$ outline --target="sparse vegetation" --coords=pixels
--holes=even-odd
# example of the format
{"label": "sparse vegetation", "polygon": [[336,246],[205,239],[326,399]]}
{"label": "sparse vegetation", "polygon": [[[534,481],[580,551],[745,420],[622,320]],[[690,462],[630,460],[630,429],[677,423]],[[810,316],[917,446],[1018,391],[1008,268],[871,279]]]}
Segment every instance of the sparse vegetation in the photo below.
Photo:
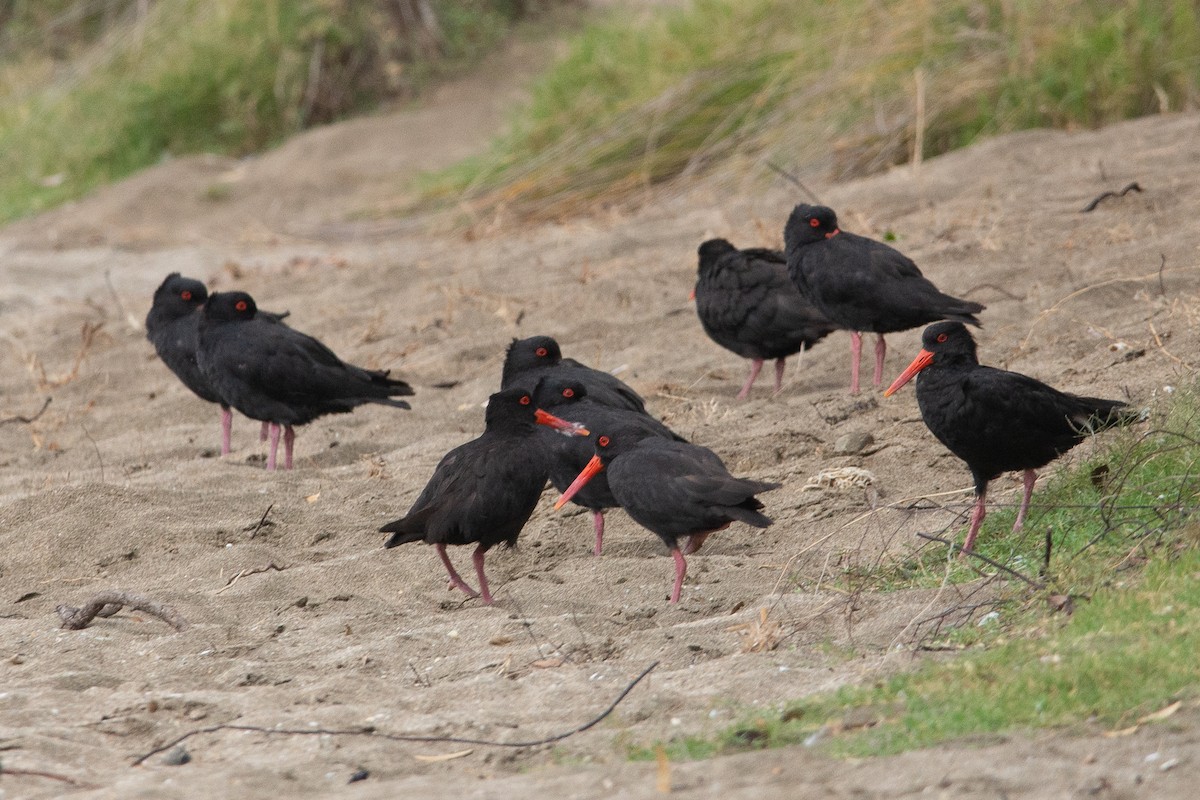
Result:
{"label": "sparse vegetation", "polygon": [[[569,55],[535,87],[531,105],[491,153],[430,180],[425,187],[430,198],[472,199],[478,207],[511,206],[533,217],[566,215],[597,202],[634,198],[647,187],[683,175],[723,168],[742,175],[770,158],[789,166],[828,168],[836,178],[874,171],[910,159],[919,136],[926,157],[960,147],[987,135],[1038,126],[1095,126],[1132,116],[1196,107],[1200,96],[1200,7],[1192,0],[1092,0],[1050,3],[943,0],[927,4],[847,2],[830,5],[769,0],[698,0],[692,6],[631,21],[626,13],[590,27],[575,39]],[[923,85],[924,109],[917,111],[918,80]]]}
{"label": "sparse vegetation", "polygon": [[[460,67],[494,45],[529,3],[500,0],[461,2],[350,2],[346,0],[256,0],[116,0],[100,3],[83,0],[49,0],[37,3],[0,3],[0,221],[38,211],[173,155],[206,151],[242,155],[266,148],[303,128],[368,108],[385,98],[407,97],[436,75]],[[421,5],[435,10],[435,20],[420,16]]]}
{"label": "sparse vegetation", "polygon": [[[1021,535],[1010,534],[1012,510],[990,515],[978,542],[981,552],[1045,584],[1037,589],[1013,580],[1004,594],[1007,601],[993,624],[940,632],[927,646],[963,650],[955,659],[930,663],[872,686],[849,687],[832,695],[804,700],[778,713],[755,712],[714,740],[668,742],[669,754],[680,759],[703,751],[823,741],[836,753],[851,755],[879,754],[915,748],[966,735],[1016,731],[1036,727],[1097,725],[1107,729],[1125,728],[1179,700],[1194,700],[1200,692],[1193,654],[1200,645],[1200,590],[1195,579],[1200,567],[1200,399],[1194,391],[1175,396],[1162,412],[1135,428],[1106,434],[1094,455],[1057,474],[1035,497],[1033,510]],[[979,580],[978,563],[949,558],[940,545],[902,567],[912,584]],[[1054,541],[1049,570],[1040,575],[1047,529]],[[645,757],[649,749],[631,749],[632,757]]]}

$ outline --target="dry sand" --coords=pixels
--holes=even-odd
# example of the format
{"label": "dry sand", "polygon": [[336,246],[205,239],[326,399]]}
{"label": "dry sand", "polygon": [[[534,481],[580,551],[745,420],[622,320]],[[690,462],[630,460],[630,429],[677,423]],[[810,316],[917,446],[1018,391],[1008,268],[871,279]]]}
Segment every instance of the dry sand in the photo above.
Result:
{"label": "dry sand", "polygon": [[[404,176],[481,147],[537,59],[511,53],[483,78],[447,87],[421,107],[313,131],[254,161],[182,158],[0,233],[0,418],[48,408],[34,423],[0,423],[0,759],[6,768],[67,775],[87,788],[36,776],[0,775],[0,797],[562,797],[655,797],[657,767],[625,760],[627,744],[721,731],[752,706],[773,714],[786,700],[910,667],[927,618],[957,603],[955,592],[845,593],[843,573],[919,547],[916,531],[955,532],[970,493],[943,495],[944,510],[903,511],[904,499],[969,488],[968,473],[921,425],[913,394],[848,396],[848,336],[835,333],[790,370],[778,398],[762,382],[747,403],[734,400],[748,364],[706,340],[688,302],[699,241],[720,234],[743,246],[777,245],[795,194],[783,182],[750,193],[704,183],[633,212],[610,211],[558,224],[441,234],[415,221],[355,222],[389,202]],[[1168,387],[1191,381],[1200,337],[1200,115],[1141,119],[1096,132],[1027,132],[855,183],[819,187],[848,230],[879,236],[887,229],[941,288],[985,303],[982,359],[1076,390],[1152,403]],[[785,484],[764,498],[776,525],[762,532],[734,525],[694,555],[680,605],[666,604],[673,568],[657,539],[614,511],[604,557],[592,557],[590,517],[551,511],[548,491],[515,550],[488,556],[497,606],[484,607],[449,590],[433,550],[416,544],[385,552],[377,527],[405,512],[445,451],[477,434],[509,339],[537,333],[556,335],[568,355],[621,374],[675,430],[719,452],[735,473]],[[1194,708],[1122,738],[1091,728],[1007,736],[849,764],[799,747],[672,765],[672,789],[681,797],[1193,797],[1200,770]],[[195,398],[159,363],[140,329],[153,289],[170,270],[247,291],[352,362],[392,369],[417,387],[411,412],[372,406],[301,429],[294,472],[266,473],[255,423],[236,417],[232,456],[217,458],[218,409]],[[226,731],[189,739],[190,764],[129,766],[134,757],[192,729],[222,723],[328,729],[372,725],[380,731],[517,741],[564,732],[597,714],[646,666],[660,664],[603,724],[555,745],[526,749],[392,742],[370,737],[278,736]],[[60,631],[54,608],[109,588],[129,588],[175,606],[193,625],[179,634],[146,614],[125,612],[78,632]],[[747,653],[745,630],[765,609],[783,637],[774,650]],[[821,471],[849,467],[870,471],[870,486],[808,487]],[[889,379],[916,353],[919,330],[890,336]],[[1078,213],[1093,196],[1137,180],[1145,190]],[[869,432],[875,443],[852,455],[834,452],[839,438]],[[1007,477],[993,485],[995,503],[1013,502],[1020,483]],[[471,751],[443,762],[422,757]]]}

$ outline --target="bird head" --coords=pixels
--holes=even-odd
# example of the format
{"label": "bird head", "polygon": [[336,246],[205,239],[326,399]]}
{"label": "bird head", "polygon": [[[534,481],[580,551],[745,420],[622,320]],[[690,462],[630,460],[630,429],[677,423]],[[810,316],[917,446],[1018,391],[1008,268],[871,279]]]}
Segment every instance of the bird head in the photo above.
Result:
{"label": "bird head", "polygon": [[831,238],[839,233],[836,213],[830,207],[805,204],[798,204],[794,208],[785,226],[784,232],[786,248],[790,251],[799,246]]}
{"label": "bird head", "polygon": [[976,343],[968,330],[960,321],[944,321],[928,326],[922,334],[922,349],[909,365],[883,393],[889,397],[920,372],[935,363],[944,364],[959,361],[967,363],[977,363]]}

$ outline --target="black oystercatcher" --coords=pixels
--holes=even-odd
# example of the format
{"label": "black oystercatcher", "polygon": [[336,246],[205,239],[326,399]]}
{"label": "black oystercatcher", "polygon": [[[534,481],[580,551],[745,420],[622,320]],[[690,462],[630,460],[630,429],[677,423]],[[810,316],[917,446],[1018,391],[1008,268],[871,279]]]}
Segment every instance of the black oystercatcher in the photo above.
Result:
{"label": "black oystercatcher", "polygon": [[[433,544],[449,575],[451,584],[472,597],[481,595],[485,604],[493,603],[483,567],[486,550],[503,541],[511,548],[533,511],[547,480],[548,469],[546,456],[534,441],[538,424],[548,425],[571,435],[586,432],[535,407],[530,393],[518,388],[500,391],[489,398],[484,434],[446,453],[406,516],[379,529],[393,534],[384,545],[388,548],[417,540]],[[477,543],[473,559],[480,586],[479,594],[462,580],[449,559],[445,546]]]}
{"label": "black oystercatcher", "polygon": [[[540,380],[533,396],[537,406],[565,420],[579,423],[587,430],[620,428],[630,436],[640,438],[651,436],[678,441],[685,441],[662,423],[648,415],[621,408],[615,408],[594,402],[583,383],[552,372]],[[539,431],[539,445],[547,452],[550,482],[560,493],[566,490],[595,454],[595,448],[587,438],[562,436],[550,431]],[[605,509],[619,506],[609,487],[606,474],[602,472],[593,478],[571,498],[572,502],[592,511],[595,536],[594,554],[598,556],[602,553]]]}
{"label": "black oystercatcher", "polygon": [[746,399],[766,359],[775,359],[775,393],[780,392],[787,355],[802,353],[838,327],[813,307],[790,280],[784,255],[778,251],[758,248],[740,250],[724,239],[711,239],[701,244],[698,250],[698,278],[693,292],[698,316],[705,331],[715,343],[752,361],[749,377],[736,397]]}
{"label": "black oystercatcher", "polygon": [[[713,451],[697,445],[656,437],[640,438],[623,427],[593,430],[590,437],[596,454],[554,505],[558,509],[569,500],[601,470],[606,470],[612,495],[633,519],[657,535],[669,549],[675,561],[675,579],[669,602],[678,602],[687,567],[684,555],[697,551],[708,535],[738,520],[759,528],[768,527],[773,521],[759,512],[764,507],[755,494],[778,488],[781,484],[734,478]],[[678,543],[679,537],[689,537],[682,551]]]}
{"label": "black oystercatcher", "polygon": [[245,292],[222,292],[211,295],[205,305],[198,329],[197,364],[221,400],[251,418],[270,423],[271,445],[266,469],[274,471],[281,426],[284,430],[285,469],[292,469],[294,428],[326,414],[348,412],[367,402],[409,409],[409,403],[392,398],[414,394],[408,383],[390,378],[385,371],[372,371],[344,363],[319,340],[283,325],[269,323],[258,316],[254,300]]}
{"label": "black oystercatcher", "polygon": [[550,336],[536,336],[521,340],[513,340],[508,349],[502,371],[501,389],[520,387],[532,393],[540,379],[552,371],[557,375],[582,382],[587,388],[592,400],[603,405],[627,408],[641,413],[645,412],[644,400],[637,392],[610,373],[594,369],[570,358],[563,358],[558,342]]}
{"label": "black oystercatcher", "polygon": [[927,327],[922,336],[923,349],[883,394],[888,397],[920,372],[915,390],[923,419],[930,431],[951,451],[966,462],[974,478],[976,503],[963,549],[971,549],[984,517],[988,482],[1006,471],[1024,470],[1024,495],[1013,529],[1022,528],[1037,475],[1035,471],[1077,445],[1090,434],[1110,426],[1136,421],[1140,417],[1122,402],[1064,393],[1025,375],[978,364],[975,341],[968,330],[959,322],[942,322]]}
{"label": "black oystercatcher", "polygon": [[[231,449],[232,412],[217,394],[196,363],[197,330],[202,308],[208,296],[206,286],[200,281],[183,277],[176,271],[168,275],[155,292],[152,306],[145,321],[148,339],[152,342],[159,357],[187,388],[206,401],[220,404],[222,411],[222,455],[227,455]],[[260,311],[258,316],[268,321],[278,322],[288,315]],[[260,439],[266,439],[267,423],[263,423]]]}
{"label": "black oystercatcher", "polygon": [[877,332],[874,385],[881,385],[886,348],[884,334],[913,328],[943,319],[956,320],[978,326],[975,314],[984,310],[985,306],[943,294],[922,274],[913,261],[887,244],[839,230],[835,212],[828,207],[799,204],[792,211],[784,230],[789,275],[798,288],[832,321],[852,332],[852,394],[859,391],[859,367],[862,345],[861,331]]}

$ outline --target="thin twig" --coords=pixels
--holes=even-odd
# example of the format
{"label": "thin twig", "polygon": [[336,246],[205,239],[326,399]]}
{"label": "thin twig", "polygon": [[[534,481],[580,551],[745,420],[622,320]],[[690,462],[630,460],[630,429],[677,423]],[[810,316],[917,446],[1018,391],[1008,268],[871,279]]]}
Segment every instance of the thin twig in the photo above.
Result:
{"label": "thin twig", "polygon": [[41,417],[51,403],[52,398],[48,396],[44,401],[40,409],[34,414],[30,416],[18,415],[0,419],[0,424],[4,424],[8,423],[17,422],[29,424]]}
{"label": "thin twig", "polygon": [[1165,296],[1166,292],[1163,274],[1167,260],[1165,253],[1160,253],[1160,267],[1158,273],[1158,280],[1160,292],[1160,296]]}
{"label": "thin twig", "polygon": [[138,766],[153,756],[169,750],[196,735],[226,730],[254,732],[265,734],[351,736],[364,736],[392,741],[422,743],[442,743],[517,748],[535,747],[557,742],[592,728],[608,717],[625,698],[661,662],[655,661],[645,669],[598,715],[583,724],[564,732],[533,741],[509,742],[458,737],[394,734],[377,731],[371,727],[356,729],[285,729],[246,725],[218,724],[188,732],[140,756],[132,762],[130,766]]}
{"label": "thin twig", "polygon": [[1119,191],[1105,191],[1094,199],[1083,208],[1080,213],[1088,213],[1093,211],[1103,200],[1113,197],[1122,197],[1131,191],[1142,192],[1143,190],[1137,182],[1131,182]]}
{"label": "thin twig", "polygon": [[[122,607],[127,607],[158,617],[178,631],[185,630],[189,625],[188,621],[170,606],[158,603],[143,595],[119,590],[106,590],[98,593],[83,606],[78,608],[60,604],[56,610],[62,620],[62,628],[72,630],[84,629],[97,615],[110,616]],[[114,611],[105,607],[116,606]]]}
{"label": "thin twig", "polygon": [[947,539],[922,532],[916,532],[919,537],[946,545],[958,552],[979,559],[992,566],[1025,582],[1032,587],[1039,590],[1045,588],[1045,584],[1034,580],[988,557],[963,547]]}
{"label": "thin twig", "polygon": [[99,788],[98,786],[73,779],[67,776],[40,770],[20,769],[8,768],[0,764],[0,776],[7,775],[15,776],[38,777],[49,779],[65,783],[82,788],[91,789]]}
{"label": "thin twig", "polygon": [[144,325],[132,314],[125,307],[111,280],[111,270],[105,270],[104,276],[107,287],[115,305],[124,317],[126,322],[134,332],[140,332],[144,331]]}
{"label": "thin twig", "polygon": [[272,562],[263,566],[254,568],[242,569],[230,579],[219,589],[213,594],[219,594],[228,589],[241,578],[250,575],[264,573],[270,571],[283,571],[289,567],[284,566],[282,567]]}
{"label": "thin twig", "polygon": [[249,539],[253,540],[258,532],[264,525],[270,512],[273,508],[273,503],[270,503],[266,509],[257,524],[250,533]]}
{"label": "thin twig", "polygon": [[810,200],[819,205],[824,205],[820,199],[795,175],[785,170],[772,162],[768,161],[765,163],[771,170],[794,184],[801,189],[804,193],[808,195]]}

